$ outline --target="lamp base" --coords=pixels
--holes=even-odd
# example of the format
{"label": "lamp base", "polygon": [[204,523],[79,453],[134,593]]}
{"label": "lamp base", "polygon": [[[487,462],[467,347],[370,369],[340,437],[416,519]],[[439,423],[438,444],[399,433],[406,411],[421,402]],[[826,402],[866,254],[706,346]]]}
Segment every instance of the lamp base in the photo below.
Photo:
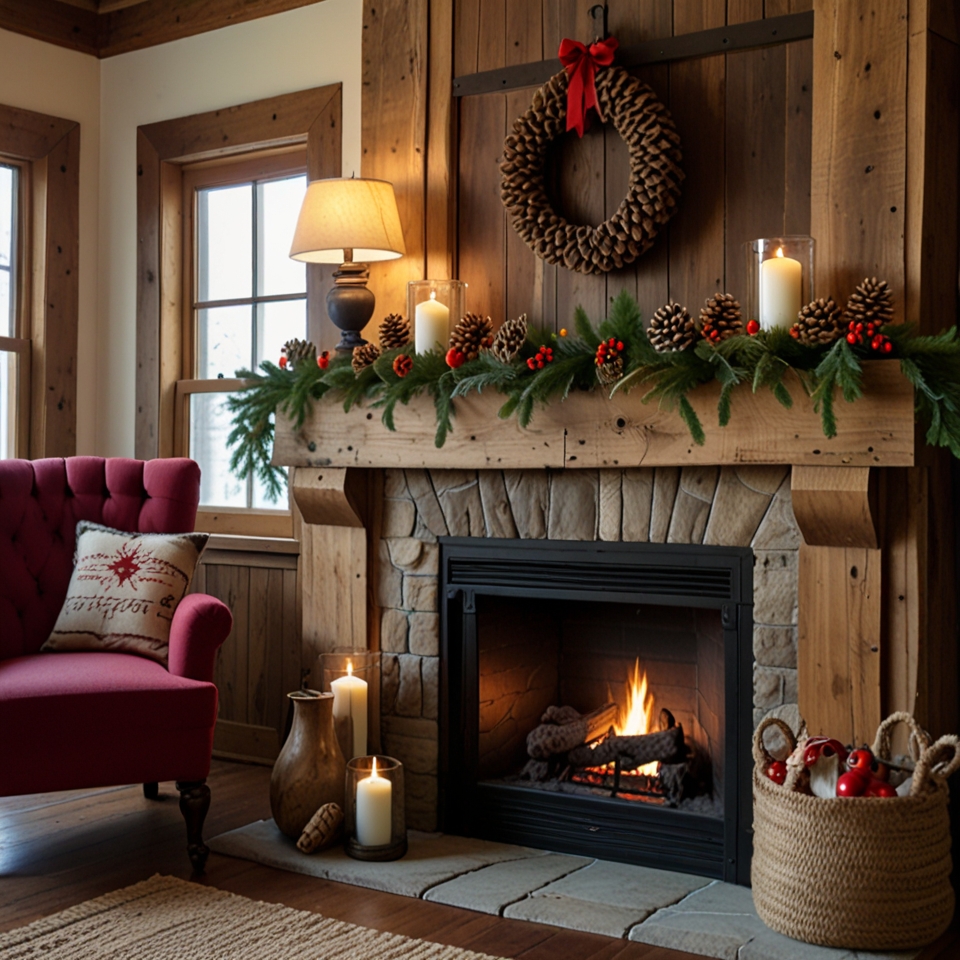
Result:
{"label": "lamp base", "polygon": [[369,270],[367,264],[346,262],[334,273],[335,285],[328,293],[326,298],[327,312],[334,325],[342,331],[341,339],[336,348],[337,352],[352,352],[355,347],[368,343],[360,334],[372,316],[375,305],[375,296],[366,286],[369,275]]}

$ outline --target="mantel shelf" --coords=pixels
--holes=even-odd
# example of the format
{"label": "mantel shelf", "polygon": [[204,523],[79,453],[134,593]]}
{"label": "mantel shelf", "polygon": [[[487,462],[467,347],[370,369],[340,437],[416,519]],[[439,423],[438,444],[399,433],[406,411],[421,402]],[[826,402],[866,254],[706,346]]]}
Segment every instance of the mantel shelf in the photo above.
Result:
{"label": "mantel shelf", "polygon": [[515,418],[500,420],[496,414],[504,398],[491,392],[457,400],[453,428],[443,448],[434,447],[435,417],[431,398],[424,396],[395,411],[396,432],[385,429],[378,408],[356,407],[346,414],[339,403],[320,400],[300,430],[281,417],[277,423],[274,463],[296,467],[476,469],[601,468],[695,464],[784,464],[814,466],[901,467],[915,464],[914,390],[900,372],[897,361],[871,361],[864,368],[864,397],[850,405],[837,397],[838,436],[829,440],[822,433],[820,419],[793,373],[787,384],[794,399],[793,409],[784,409],[767,390],[755,394],[745,385],[734,390],[731,423],[723,429],[717,425],[718,384],[709,384],[695,390],[690,399],[707,432],[704,446],[695,445],[678,413],[641,402],[642,389],[609,400],[601,391],[571,395],[566,401],[537,409],[529,429],[521,429]]}

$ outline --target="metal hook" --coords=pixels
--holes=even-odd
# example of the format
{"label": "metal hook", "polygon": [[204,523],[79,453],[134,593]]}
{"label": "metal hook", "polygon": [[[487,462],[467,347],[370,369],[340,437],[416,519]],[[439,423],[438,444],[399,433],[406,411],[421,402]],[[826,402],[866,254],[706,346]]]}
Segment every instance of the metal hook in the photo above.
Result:
{"label": "metal hook", "polygon": [[592,6],[588,11],[591,18],[595,21],[602,19],[602,33],[600,37],[601,40],[605,40],[609,37],[608,28],[608,6],[604,3],[599,3]]}

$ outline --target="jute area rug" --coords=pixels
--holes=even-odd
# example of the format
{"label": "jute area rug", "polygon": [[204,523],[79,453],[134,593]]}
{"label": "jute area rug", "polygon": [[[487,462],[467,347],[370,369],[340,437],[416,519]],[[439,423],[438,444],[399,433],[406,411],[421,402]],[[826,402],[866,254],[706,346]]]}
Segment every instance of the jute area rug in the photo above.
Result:
{"label": "jute area rug", "polygon": [[255,901],[216,889],[159,875],[0,935],[1,960],[110,960],[168,960],[330,960],[492,960],[486,955],[360,927],[313,913]]}

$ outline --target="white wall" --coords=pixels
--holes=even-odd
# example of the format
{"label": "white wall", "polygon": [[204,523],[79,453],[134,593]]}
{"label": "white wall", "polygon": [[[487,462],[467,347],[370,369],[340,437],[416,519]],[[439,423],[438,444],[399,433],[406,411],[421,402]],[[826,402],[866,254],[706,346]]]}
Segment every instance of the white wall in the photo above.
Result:
{"label": "white wall", "polygon": [[103,456],[130,456],[134,455],[136,306],[136,126],[337,82],[343,83],[343,173],[359,172],[362,0],[326,0],[309,6],[151,48],[103,60],[100,65],[100,141],[99,302],[96,451]]}
{"label": "white wall", "polygon": [[80,122],[81,129],[79,231],[79,318],[77,370],[78,384],[77,424],[77,453],[90,454],[97,450],[96,427],[97,420],[96,387],[98,375],[97,349],[98,299],[98,199],[100,135],[100,62],[96,58],[0,29],[0,103]]}

